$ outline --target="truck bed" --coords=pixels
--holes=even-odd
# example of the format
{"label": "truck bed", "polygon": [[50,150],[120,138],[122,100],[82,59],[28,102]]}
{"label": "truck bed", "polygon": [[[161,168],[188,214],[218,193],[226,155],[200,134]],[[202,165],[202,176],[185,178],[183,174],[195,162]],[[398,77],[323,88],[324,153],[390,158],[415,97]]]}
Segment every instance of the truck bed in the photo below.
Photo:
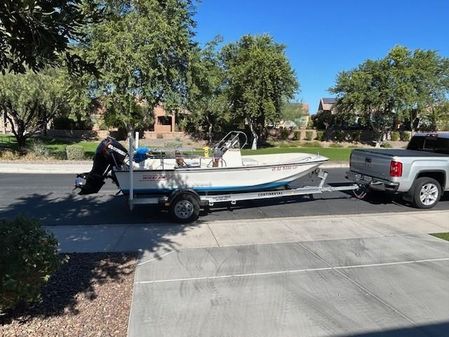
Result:
{"label": "truck bed", "polygon": [[357,149],[353,151],[361,151],[367,153],[375,154],[379,155],[383,155],[391,157],[397,156],[398,157],[449,157],[449,155],[445,154],[438,153],[426,151],[421,151],[402,149]]}

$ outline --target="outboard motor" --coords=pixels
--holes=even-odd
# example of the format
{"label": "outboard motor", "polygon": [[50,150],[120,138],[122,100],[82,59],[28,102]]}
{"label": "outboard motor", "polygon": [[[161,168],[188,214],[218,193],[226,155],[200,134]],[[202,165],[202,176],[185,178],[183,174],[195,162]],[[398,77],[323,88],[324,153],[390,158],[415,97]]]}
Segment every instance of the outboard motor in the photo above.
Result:
{"label": "outboard motor", "polygon": [[105,178],[110,178],[117,184],[115,176],[109,174],[113,167],[118,167],[122,165],[128,155],[127,149],[112,137],[108,137],[102,141],[97,148],[93,161],[93,166],[90,172],[81,174],[78,174],[75,183],[75,188],[80,188],[79,194],[82,195],[97,193],[104,184]]}

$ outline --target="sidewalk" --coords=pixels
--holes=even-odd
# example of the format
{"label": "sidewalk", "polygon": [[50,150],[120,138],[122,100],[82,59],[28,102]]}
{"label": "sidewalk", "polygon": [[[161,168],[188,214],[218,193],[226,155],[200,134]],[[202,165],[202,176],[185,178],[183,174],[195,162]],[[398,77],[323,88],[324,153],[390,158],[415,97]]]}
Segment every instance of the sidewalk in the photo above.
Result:
{"label": "sidewalk", "polygon": [[280,218],[261,220],[247,219],[239,221],[233,220],[204,222],[200,220],[194,224],[186,225],[172,224],[102,225],[59,226],[48,226],[47,229],[55,234],[60,243],[60,251],[65,252],[105,252],[140,251],[150,258],[185,248],[221,247],[245,245],[346,239],[361,238],[372,238],[389,236],[423,234],[449,231],[448,211],[414,211],[410,212],[335,216],[323,216]]}
{"label": "sidewalk", "polygon": [[[448,211],[411,211],[401,213],[300,217],[214,221],[201,221],[188,225],[166,223],[129,225],[46,226],[46,229],[54,233],[59,241],[61,252],[103,252],[137,251],[141,252],[134,278],[133,294],[128,329],[128,337],[172,336],[295,336],[299,330],[304,335],[337,336],[384,336],[383,332],[392,336],[415,336],[428,335],[414,333],[415,329],[436,329],[446,332],[448,327],[433,324],[446,321],[448,309],[449,295],[441,289],[448,289],[449,255],[449,243],[426,234],[449,231]],[[404,279],[408,283],[405,292]]]}
{"label": "sidewalk", "polygon": [[45,161],[41,162],[9,161],[0,161],[0,173],[32,174],[75,174],[85,172],[89,172],[92,167],[92,161]]}
{"label": "sidewalk", "polygon": [[[32,174],[74,174],[91,171],[92,165],[92,161],[64,161],[56,162],[58,161],[38,162],[40,163],[32,162],[24,162],[20,161],[16,162],[12,161],[0,161],[0,173]],[[320,167],[325,169],[334,168],[348,168],[348,162],[329,162],[320,166]]]}

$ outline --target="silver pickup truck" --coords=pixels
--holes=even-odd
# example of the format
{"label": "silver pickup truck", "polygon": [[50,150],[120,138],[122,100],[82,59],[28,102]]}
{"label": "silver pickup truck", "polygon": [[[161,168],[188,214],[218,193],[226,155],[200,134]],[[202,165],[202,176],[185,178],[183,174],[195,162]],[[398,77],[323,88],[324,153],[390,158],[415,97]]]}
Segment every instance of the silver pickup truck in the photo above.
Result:
{"label": "silver pickup truck", "polygon": [[411,139],[406,149],[356,149],[352,151],[350,159],[350,169],[347,173],[347,178],[361,186],[361,197],[371,190],[384,191],[401,194],[405,200],[411,202],[416,208],[432,208],[437,204],[443,192],[449,190],[449,132],[441,132],[437,133],[417,133]]}

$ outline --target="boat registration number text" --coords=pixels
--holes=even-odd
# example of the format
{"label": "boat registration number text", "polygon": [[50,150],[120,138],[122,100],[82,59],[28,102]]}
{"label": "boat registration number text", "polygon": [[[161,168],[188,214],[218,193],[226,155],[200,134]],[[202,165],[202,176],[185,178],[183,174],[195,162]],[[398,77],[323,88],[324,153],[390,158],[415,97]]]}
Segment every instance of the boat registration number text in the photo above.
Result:
{"label": "boat registration number text", "polygon": [[166,180],[166,175],[143,175],[142,177],[142,181],[155,181]]}
{"label": "boat registration number text", "polygon": [[296,169],[299,166],[295,165],[287,165],[289,166],[284,165],[282,166],[276,166],[272,167],[272,171],[280,171]]}

